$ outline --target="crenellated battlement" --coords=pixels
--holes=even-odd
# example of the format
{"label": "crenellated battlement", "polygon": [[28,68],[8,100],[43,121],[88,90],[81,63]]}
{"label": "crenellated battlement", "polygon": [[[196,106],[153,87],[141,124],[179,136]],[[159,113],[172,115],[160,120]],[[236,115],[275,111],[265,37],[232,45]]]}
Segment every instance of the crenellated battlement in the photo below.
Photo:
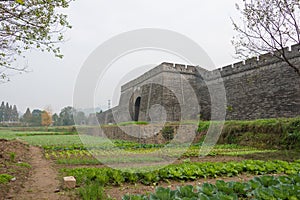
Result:
{"label": "crenellated battlement", "polygon": [[[228,65],[211,71],[205,70],[205,69],[198,66],[194,66],[181,64],[164,62],[159,66],[164,66],[164,70],[167,71],[175,71],[183,73],[189,73],[196,74],[197,72],[207,80],[213,80],[217,78],[224,77],[243,72],[256,69],[265,66],[277,63],[277,62],[281,62],[282,60],[275,56],[276,52],[274,54],[270,53],[264,54],[258,57],[254,57],[249,59]],[[285,51],[286,55],[288,59],[292,59],[298,57],[300,57],[300,44],[296,44],[296,45],[291,46],[291,48],[284,48],[283,51]]]}
{"label": "crenellated battlement", "polygon": [[[211,71],[209,71],[201,67],[197,66],[188,65],[175,63],[164,62],[135,79],[129,82],[122,86],[122,91],[132,87],[160,73],[165,72],[169,72],[185,74],[199,76],[199,74],[207,81],[213,80],[222,77],[227,77],[236,74],[241,73],[252,70],[271,65],[283,61],[275,56],[276,52],[273,54],[269,53],[261,55],[262,56],[252,58],[225,66]],[[297,44],[290,47],[292,48],[286,48],[282,50],[286,52],[287,59],[292,59],[300,56],[300,44]]]}
{"label": "crenellated battlement", "polygon": [[121,87],[121,91],[122,91],[135,86],[136,85],[154,76],[163,72],[179,73],[184,74],[188,74],[195,75],[198,73],[197,70],[197,66],[188,65],[173,63],[164,62],[162,63],[156,67],[148,71],[142,75],[135,79],[125,84]]}
{"label": "crenellated battlement", "polygon": [[163,62],[161,65],[165,71],[175,71],[181,73],[188,73],[195,74],[197,71],[197,66],[188,65],[182,64],[173,63]]}
{"label": "crenellated battlement", "polygon": [[[221,77],[219,76],[224,77],[243,72],[256,69],[265,66],[274,64],[283,61],[274,55],[278,55],[278,51],[277,53],[275,52],[274,54],[270,53],[264,54],[258,57],[255,57],[229,65],[214,70],[204,74],[204,76],[207,80],[211,80]],[[291,47],[291,49],[287,48],[284,48],[283,51],[285,51],[288,59],[292,59],[298,57],[300,57],[300,44],[296,44]]]}

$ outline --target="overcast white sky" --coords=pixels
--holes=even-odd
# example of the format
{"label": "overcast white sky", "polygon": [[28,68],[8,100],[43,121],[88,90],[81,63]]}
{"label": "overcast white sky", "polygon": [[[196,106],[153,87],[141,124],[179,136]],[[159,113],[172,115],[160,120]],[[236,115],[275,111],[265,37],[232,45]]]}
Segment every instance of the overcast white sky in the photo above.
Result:
{"label": "overcast white sky", "polygon": [[[142,28],[158,28],[171,30],[183,34],[195,41],[206,51],[217,67],[221,67],[234,62],[234,49],[231,44],[231,40],[234,34],[233,28],[229,17],[238,18],[235,4],[241,0],[210,1],[198,0],[189,0],[185,1],[179,0],[126,0],[95,1],[89,0],[77,0],[71,4],[70,8],[65,11],[68,15],[73,28],[67,31],[66,35],[67,41],[60,46],[65,57],[61,60],[50,54],[33,51],[27,54],[27,61],[32,72],[20,75],[12,76],[10,82],[4,84],[0,84],[0,101],[5,101],[17,105],[19,111],[24,112],[27,107],[32,109],[37,108],[42,109],[50,105],[55,112],[59,112],[61,108],[72,104],[73,90],[75,85],[76,79],[82,65],[92,51],[103,42],[114,36],[124,32]],[[107,90],[100,93],[101,99],[97,100],[96,104],[103,107],[107,106],[107,100],[112,98],[111,93],[107,92],[113,90],[118,91],[113,84],[119,84],[119,80],[127,74],[114,75],[115,73],[110,76],[112,84],[106,85]],[[163,56],[153,53],[153,59],[151,64],[158,64],[166,60],[169,61],[180,62],[180,60],[171,56]],[[127,66],[131,64],[127,59]],[[113,106],[119,102],[114,101]],[[123,63],[122,67],[127,67]]]}

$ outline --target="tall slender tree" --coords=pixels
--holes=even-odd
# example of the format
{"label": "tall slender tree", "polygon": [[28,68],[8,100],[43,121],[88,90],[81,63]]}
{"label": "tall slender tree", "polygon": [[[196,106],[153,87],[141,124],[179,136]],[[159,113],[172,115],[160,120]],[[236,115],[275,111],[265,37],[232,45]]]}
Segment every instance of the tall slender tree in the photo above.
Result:
{"label": "tall slender tree", "polygon": [[12,105],[9,105],[8,117],[8,121],[11,122],[13,117],[12,115],[12,111],[13,109]]}
{"label": "tall slender tree", "polygon": [[4,115],[4,122],[8,122],[10,117],[10,107],[8,103],[8,101],[5,106]]}
{"label": "tall slender tree", "polygon": [[29,108],[27,108],[25,113],[22,118],[23,118],[23,122],[27,123],[27,124],[31,123],[32,119],[32,114]]}
{"label": "tall slender tree", "polygon": [[3,122],[4,120],[5,106],[5,104],[3,100],[0,107],[0,122]]}
{"label": "tall slender tree", "polygon": [[12,110],[11,117],[11,121],[17,122],[19,120],[19,116],[18,111],[16,105],[14,105]]}

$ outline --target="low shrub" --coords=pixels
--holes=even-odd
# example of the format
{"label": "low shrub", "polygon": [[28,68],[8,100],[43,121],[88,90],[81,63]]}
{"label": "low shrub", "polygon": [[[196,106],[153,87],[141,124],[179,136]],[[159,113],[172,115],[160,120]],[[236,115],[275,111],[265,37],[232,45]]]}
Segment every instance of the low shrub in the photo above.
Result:
{"label": "low shrub", "polygon": [[162,130],[162,135],[165,140],[169,141],[173,139],[174,137],[174,127],[170,126],[164,126]]}

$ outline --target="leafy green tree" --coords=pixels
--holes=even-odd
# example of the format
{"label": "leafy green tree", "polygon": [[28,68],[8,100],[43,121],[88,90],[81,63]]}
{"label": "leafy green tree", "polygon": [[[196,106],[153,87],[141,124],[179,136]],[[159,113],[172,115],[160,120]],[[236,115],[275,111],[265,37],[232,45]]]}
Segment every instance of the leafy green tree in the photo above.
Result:
{"label": "leafy green tree", "polygon": [[14,105],[12,109],[11,116],[11,121],[15,121],[14,122],[18,121],[19,117],[18,111],[16,105]]}
{"label": "leafy green tree", "polygon": [[61,125],[67,126],[70,125],[74,125],[75,123],[74,124],[73,114],[74,110],[73,107],[69,106],[68,106],[64,108],[63,108],[60,113],[59,116],[59,117],[61,121]]}
{"label": "leafy green tree", "polygon": [[5,81],[9,80],[7,71],[12,70],[25,71],[27,68],[21,67],[13,66],[13,62],[19,57],[23,56],[24,52],[34,49],[51,52],[56,56],[61,58],[60,48],[56,45],[64,39],[63,33],[66,29],[71,28],[67,20],[67,16],[61,13],[62,8],[67,8],[71,0],[0,0],[0,75],[0,81]]}
{"label": "leafy green tree", "polygon": [[30,122],[31,124],[32,119],[32,115],[30,110],[31,109],[27,108],[25,113],[22,118],[22,121],[29,124]]}
{"label": "leafy green tree", "polygon": [[12,117],[12,112],[13,108],[12,105],[9,105],[8,116],[8,121],[12,121],[13,115]]}
{"label": "leafy green tree", "polygon": [[8,101],[5,106],[4,115],[4,121],[7,122],[9,121],[10,117],[10,107],[8,103]]}
{"label": "leafy green tree", "polygon": [[52,116],[53,125],[56,126],[60,126],[61,124],[59,116],[58,116],[55,112]]}
{"label": "leafy green tree", "polygon": [[42,121],[42,116],[41,118],[42,111],[38,109],[36,109],[32,111],[31,125],[36,126],[40,126]]}
{"label": "leafy green tree", "polygon": [[86,117],[84,112],[80,111],[79,112],[75,112],[76,120],[77,123],[82,124],[86,124],[87,120],[87,117]]}
{"label": "leafy green tree", "polygon": [[4,120],[5,104],[4,101],[1,103],[0,110],[0,122],[3,122]]}
{"label": "leafy green tree", "polygon": [[300,77],[300,70],[299,66],[287,57],[288,51],[285,47],[295,44],[300,44],[300,0],[243,0],[243,4],[236,7],[241,14],[242,20],[242,24],[239,24],[233,21],[234,28],[238,34],[233,39],[233,45],[235,46],[237,55],[241,58],[247,58],[257,56],[264,53],[271,53],[279,59],[287,63],[289,67],[293,68]]}
{"label": "leafy green tree", "polygon": [[9,105],[8,101],[5,105],[5,102],[2,102],[0,108],[0,122],[14,122],[18,121],[18,113],[16,105],[12,106],[13,105]]}

